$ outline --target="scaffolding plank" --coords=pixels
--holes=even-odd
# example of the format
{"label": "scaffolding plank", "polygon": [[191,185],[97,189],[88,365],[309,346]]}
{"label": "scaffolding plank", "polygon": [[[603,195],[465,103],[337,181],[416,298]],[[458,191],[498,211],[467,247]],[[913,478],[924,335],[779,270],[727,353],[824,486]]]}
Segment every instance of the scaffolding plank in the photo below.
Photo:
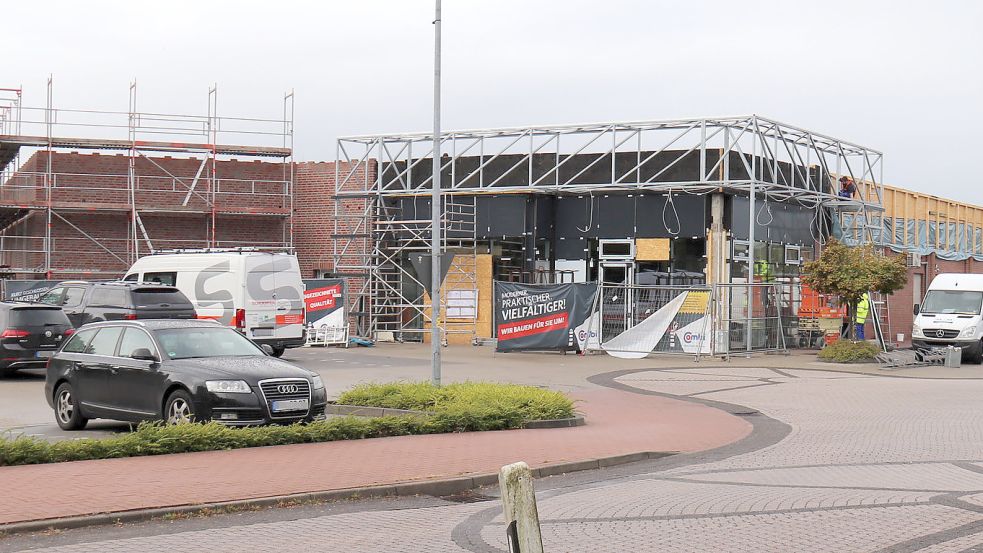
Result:
{"label": "scaffolding plank", "polygon": [[[204,143],[196,143],[153,141],[140,140],[133,142],[129,140],[53,137],[51,143],[52,147],[109,150],[127,150],[134,146],[141,150],[168,152],[193,152],[210,151],[214,149],[217,154],[268,157],[289,157],[292,153],[290,148],[232,145],[216,145]],[[4,149],[24,146],[35,147],[47,147],[49,143],[48,138],[42,136],[0,135],[0,148]]]}

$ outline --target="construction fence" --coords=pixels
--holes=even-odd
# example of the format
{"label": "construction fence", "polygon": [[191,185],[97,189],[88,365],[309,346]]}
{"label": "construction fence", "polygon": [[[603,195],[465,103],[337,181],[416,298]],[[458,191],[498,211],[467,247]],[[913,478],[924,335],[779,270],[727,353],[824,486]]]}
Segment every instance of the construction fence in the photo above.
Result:
{"label": "construction fence", "polygon": [[600,288],[593,317],[589,323],[593,339],[583,349],[587,351],[603,351],[620,358],[640,358],[651,354],[712,355],[726,355],[736,352],[782,351],[787,348],[782,313],[783,290],[780,284],[738,284],[703,286],[636,286],[603,284]]}

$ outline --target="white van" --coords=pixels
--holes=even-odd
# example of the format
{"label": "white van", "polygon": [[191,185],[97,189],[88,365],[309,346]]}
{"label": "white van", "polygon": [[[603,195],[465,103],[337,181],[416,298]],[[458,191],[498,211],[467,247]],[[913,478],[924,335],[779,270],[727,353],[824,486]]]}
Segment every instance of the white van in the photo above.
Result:
{"label": "white van", "polygon": [[304,286],[296,256],[286,253],[238,249],[234,250],[186,250],[175,253],[155,254],[138,259],[127,272],[123,280],[165,284],[175,286],[189,298],[194,305],[199,318],[213,319],[235,327],[257,343],[270,345],[278,358],[288,348],[305,345],[305,322]]}
{"label": "white van", "polygon": [[922,303],[914,306],[915,315],[912,332],[912,343],[915,348],[955,346],[963,347],[963,357],[977,364],[983,362],[983,275],[947,273],[937,275],[930,285]]}

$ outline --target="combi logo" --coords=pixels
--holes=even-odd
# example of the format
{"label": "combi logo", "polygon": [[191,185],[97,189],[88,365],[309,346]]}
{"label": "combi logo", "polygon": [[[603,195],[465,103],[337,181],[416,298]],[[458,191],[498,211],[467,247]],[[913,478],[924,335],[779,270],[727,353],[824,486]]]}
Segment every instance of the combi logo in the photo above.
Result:
{"label": "combi logo", "polygon": [[583,341],[589,338],[597,338],[597,333],[593,331],[588,332],[587,330],[581,329],[577,335],[579,340]]}
{"label": "combi logo", "polygon": [[689,344],[702,339],[702,335],[698,333],[689,332],[685,332],[682,338],[685,343]]}

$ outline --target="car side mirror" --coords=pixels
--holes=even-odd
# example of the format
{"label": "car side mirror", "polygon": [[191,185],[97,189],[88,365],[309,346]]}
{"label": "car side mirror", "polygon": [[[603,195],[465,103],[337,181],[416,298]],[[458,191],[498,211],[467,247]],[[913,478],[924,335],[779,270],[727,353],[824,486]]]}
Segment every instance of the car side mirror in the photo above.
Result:
{"label": "car side mirror", "polygon": [[158,361],[157,357],[147,348],[138,348],[132,352],[131,357],[132,358],[137,360],[154,361],[154,362]]}
{"label": "car side mirror", "polygon": [[918,304],[914,304],[913,309],[913,314],[917,316],[919,314],[920,310],[920,305]]}
{"label": "car side mirror", "polygon": [[274,349],[268,344],[263,344],[262,343],[261,348],[267,356],[273,356],[274,354]]}

